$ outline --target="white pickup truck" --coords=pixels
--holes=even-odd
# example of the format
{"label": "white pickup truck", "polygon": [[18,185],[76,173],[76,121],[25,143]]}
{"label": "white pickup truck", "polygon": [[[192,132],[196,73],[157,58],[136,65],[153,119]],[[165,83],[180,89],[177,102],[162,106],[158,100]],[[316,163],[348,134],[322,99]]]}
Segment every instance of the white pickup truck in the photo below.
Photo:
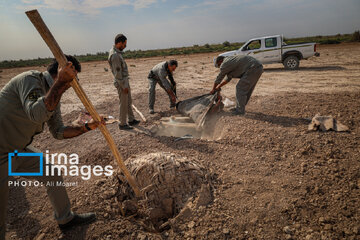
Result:
{"label": "white pickup truck", "polygon": [[[313,56],[320,56],[320,54],[316,52],[316,43],[290,44],[289,45],[283,42],[283,37],[280,35],[273,36],[269,36],[251,39],[244,44],[240,49],[223,53],[218,56],[248,55],[252,56],[259,60],[260,62],[265,64],[274,63],[282,63],[286,69],[294,70],[298,68],[300,63],[300,60],[309,58]],[[215,64],[215,58],[214,61]]]}

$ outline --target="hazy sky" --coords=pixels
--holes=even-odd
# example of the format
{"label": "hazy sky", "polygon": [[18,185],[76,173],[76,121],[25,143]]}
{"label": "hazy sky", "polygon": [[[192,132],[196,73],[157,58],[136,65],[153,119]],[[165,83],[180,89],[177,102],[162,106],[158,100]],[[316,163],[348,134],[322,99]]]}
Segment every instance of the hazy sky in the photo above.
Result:
{"label": "hazy sky", "polygon": [[217,1],[209,0],[80,0],[0,0],[0,60],[23,59],[52,56],[50,52],[41,38],[24,13],[27,10],[37,8],[65,53],[72,54],[82,54],[108,51],[113,44],[114,36],[118,33],[124,33],[128,38],[128,49],[150,49],[189,46],[196,44],[215,43],[221,43],[225,41],[236,42],[246,41],[250,38],[264,35],[283,34],[287,37],[318,35],[328,35],[340,33],[351,33],[360,28],[360,0],[223,0]]}

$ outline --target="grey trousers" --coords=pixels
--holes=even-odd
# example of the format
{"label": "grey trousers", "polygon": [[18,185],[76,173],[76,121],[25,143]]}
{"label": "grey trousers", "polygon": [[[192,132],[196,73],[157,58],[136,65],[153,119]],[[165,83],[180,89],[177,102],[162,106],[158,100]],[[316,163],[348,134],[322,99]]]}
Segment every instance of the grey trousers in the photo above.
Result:
{"label": "grey trousers", "polygon": [[120,103],[120,111],[119,115],[120,125],[124,125],[127,124],[127,120],[130,122],[134,120],[135,119],[134,114],[132,109],[132,105],[131,88],[129,88],[129,90],[127,94],[126,95],[123,91],[123,87],[119,86],[116,86],[118,92]]}
{"label": "grey trousers", "polygon": [[245,74],[241,77],[236,86],[236,106],[237,110],[241,113],[245,113],[245,107],[249,100],[254,90],[257,83],[263,72],[263,68],[264,67],[260,66],[258,67],[249,69]]}
{"label": "grey trousers", "polygon": [[[74,217],[74,213],[71,211],[71,207],[70,203],[65,187],[61,186],[56,186],[56,182],[61,181],[62,183],[63,179],[62,176],[29,176],[23,178],[32,179],[43,183],[47,190],[47,194],[49,198],[51,204],[54,210],[54,214],[56,221],[60,224],[64,224],[70,221]],[[5,239],[6,223],[6,217],[8,201],[9,191],[9,186],[8,165],[8,161],[0,165],[0,238],[1,240]],[[11,162],[12,162],[12,168],[13,172],[31,172],[38,171],[39,167],[39,157],[26,157],[26,161],[17,157],[14,157]],[[40,152],[39,150],[33,147],[29,146],[24,150],[19,152]],[[47,186],[45,184],[50,182],[55,184],[50,184],[53,186]],[[32,190],[36,191],[37,187],[31,186]],[[44,174],[45,172],[45,158],[43,162],[44,164]],[[23,187],[21,186],[14,186],[17,187]]]}
{"label": "grey trousers", "polygon": [[169,96],[170,106],[172,105],[171,96],[167,93],[165,88],[161,82],[157,80],[152,78],[148,78],[149,84],[149,109],[154,109],[155,100],[156,90],[156,84],[159,83],[160,87],[163,88],[168,95]]}

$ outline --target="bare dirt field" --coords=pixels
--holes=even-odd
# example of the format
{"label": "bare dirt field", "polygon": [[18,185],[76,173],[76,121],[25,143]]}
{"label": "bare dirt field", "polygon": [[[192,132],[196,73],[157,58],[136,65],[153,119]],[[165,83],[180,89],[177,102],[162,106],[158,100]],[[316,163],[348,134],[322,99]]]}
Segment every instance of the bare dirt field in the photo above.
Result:
{"label": "bare dirt field", "polygon": [[[93,177],[86,182],[79,177],[65,177],[65,181],[78,181],[77,186],[67,188],[74,212],[96,211],[98,219],[95,223],[62,233],[57,227],[45,188],[29,187],[11,187],[10,192],[7,225],[7,239],[219,239],[360,239],[360,54],[360,43],[319,46],[320,57],[302,61],[298,71],[284,71],[282,64],[264,65],[265,70],[247,107],[247,114],[243,116],[233,116],[225,110],[214,129],[218,140],[189,139],[178,141],[173,137],[155,137],[136,132],[119,131],[117,124],[107,125],[126,161],[136,155],[157,152],[171,152],[198,162],[212,175],[212,187],[213,201],[206,206],[200,207],[174,226],[161,232],[152,232],[135,217],[121,216],[114,192],[113,178]],[[185,99],[209,92],[218,71],[211,62],[216,53],[127,60],[130,73],[133,102],[149,121],[139,125],[145,129],[157,125],[161,117],[170,116],[175,113],[168,109],[169,101],[162,88],[157,87],[156,115],[148,114],[147,73],[158,62],[175,58],[180,63],[174,77],[177,82],[179,100]],[[52,138],[47,130],[35,138],[33,145],[44,151],[48,148],[51,152],[78,153],[81,165],[116,165],[104,139],[98,129],[73,139],[59,141]],[[79,76],[82,86],[100,113],[118,117],[118,97],[112,81],[107,62],[82,63],[83,69]],[[331,115],[350,128],[350,132],[307,132],[309,121],[316,113]],[[73,90],[68,90],[61,101],[64,121],[69,124],[77,117],[82,106]],[[14,76],[31,68],[5,69],[0,72],[0,84],[1,88]],[[235,79],[222,89],[222,94],[235,102]],[[45,70],[45,66],[31,69]]]}

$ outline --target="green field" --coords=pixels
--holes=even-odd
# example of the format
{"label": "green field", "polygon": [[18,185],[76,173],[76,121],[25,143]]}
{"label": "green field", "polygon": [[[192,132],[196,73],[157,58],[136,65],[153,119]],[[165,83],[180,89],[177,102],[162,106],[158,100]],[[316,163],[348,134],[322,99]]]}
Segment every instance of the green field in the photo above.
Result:
{"label": "green field", "polygon": [[[194,45],[190,47],[184,47],[163,49],[147,50],[131,50],[125,51],[124,58],[139,58],[159,56],[167,56],[184,54],[207,53],[211,52],[228,51],[234,50],[240,48],[243,44],[243,42],[230,43],[227,41],[221,44],[216,44]],[[359,31],[357,31],[352,34],[340,34],[329,36],[316,36],[296,38],[285,38],[285,42],[288,44],[296,43],[311,42],[315,42],[319,44],[338,44],[344,42],[349,42],[360,41]],[[48,65],[52,60],[52,58],[39,58],[35,59],[26,60],[0,61],[0,69],[5,68],[11,68],[31,66],[37,66]],[[81,62],[98,61],[102,61],[107,60],[108,52],[100,52],[95,54],[75,55],[77,59]]]}

